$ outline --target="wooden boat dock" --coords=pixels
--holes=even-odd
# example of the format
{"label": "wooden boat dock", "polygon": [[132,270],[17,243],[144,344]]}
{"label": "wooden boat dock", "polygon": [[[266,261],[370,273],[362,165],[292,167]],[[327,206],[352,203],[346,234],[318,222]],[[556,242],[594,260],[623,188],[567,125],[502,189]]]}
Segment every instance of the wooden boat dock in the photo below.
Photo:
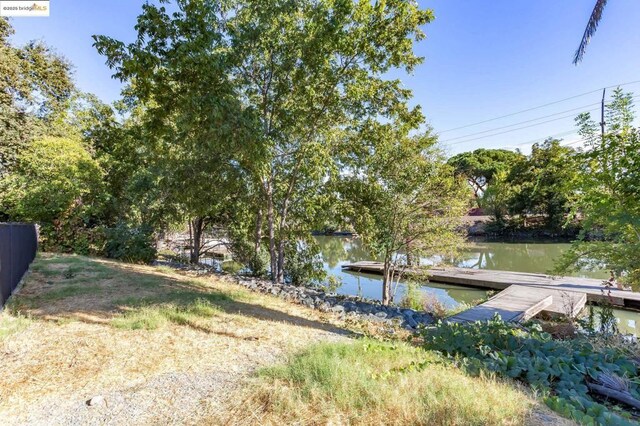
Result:
{"label": "wooden boat dock", "polygon": [[[419,275],[430,281],[502,291],[488,301],[469,310],[450,318],[449,321],[472,321],[491,318],[495,313],[499,313],[503,319],[510,321],[520,321],[532,317],[541,312],[553,315],[577,315],[587,302],[608,302],[615,306],[623,308],[640,309],[640,293],[615,289],[604,288],[603,280],[574,277],[555,277],[543,274],[524,273],[504,271],[447,267],[445,268],[417,268],[406,270],[405,274],[414,276]],[[365,261],[342,265],[342,268],[356,272],[383,273],[383,266],[381,262]]]}

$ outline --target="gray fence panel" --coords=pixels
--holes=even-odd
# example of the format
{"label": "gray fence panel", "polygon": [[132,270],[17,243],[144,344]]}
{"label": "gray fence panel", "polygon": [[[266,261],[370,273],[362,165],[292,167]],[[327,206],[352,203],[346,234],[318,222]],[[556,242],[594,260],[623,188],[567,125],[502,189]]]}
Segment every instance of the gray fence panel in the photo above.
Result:
{"label": "gray fence panel", "polygon": [[0,306],[3,306],[11,294],[15,289],[24,275],[30,264],[34,259],[37,251],[37,232],[34,224],[18,224],[8,223],[6,224],[0,224]]}

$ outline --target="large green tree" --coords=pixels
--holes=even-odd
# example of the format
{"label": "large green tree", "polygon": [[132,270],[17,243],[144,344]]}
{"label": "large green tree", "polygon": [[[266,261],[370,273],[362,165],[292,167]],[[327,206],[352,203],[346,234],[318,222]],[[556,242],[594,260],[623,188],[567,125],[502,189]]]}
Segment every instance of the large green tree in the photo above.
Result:
{"label": "large green tree", "polygon": [[175,208],[162,210],[175,220],[187,219],[192,237],[191,262],[198,262],[202,245],[202,234],[206,226],[227,217],[233,198],[248,192],[242,181],[244,164],[248,164],[247,155],[257,162],[260,151],[257,141],[244,137],[254,128],[252,111],[242,103],[231,73],[231,57],[225,31],[223,3],[211,1],[178,1],[176,14],[169,14],[165,8],[147,4],[138,18],[138,39],[127,46],[106,36],[95,36],[96,46],[99,52],[107,56],[109,65],[116,69],[116,76],[129,84],[125,94],[126,101],[141,108],[139,125],[141,130],[138,139],[149,163],[156,189],[162,188],[162,202]]}
{"label": "large green tree", "polygon": [[369,2],[347,0],[295,2],[276,0],[236,3],[230,12],[229,31],[234,60],[233,73],[237,78],[242,95],[256,112],[260,125],[257,135],[266,149],[266,159],[255,169],[265,216],[271,271],[276,281],[283,282],[286,266],[286,247],[318,225],[319,212],[327,201],[326,185],[337,172],[336,154],[341,148],[340,130],[357,126],[367,119],[384,117],[392,120],[420,113],[407,108],[410,91],[403,88],[400,81],[386,79],[384,74],[392,68],[403,68],[410,71],[422,60],[413,53],[413,41],[424,37],[420,27],[432,19],[431,11],[419,9],[416,2],[400,0]]}
{"label": "large green tree", "polygon": [[277,282],[284,281],[288,249],[320,223],[320,213],[329,200],[326,188],[339,170],[336,153],[341,149],[341,133],[371,119],[414,121],[421,114],[407,106],[411,93],[399,81],[386,78],[386,72],[395,67],[410,71],[422,60],[413,53],[413,41],[424,37],[420,27],[433,19],[431,11],[420,9],[414,1],[398,0],[375,2],[344,0],[304,1],[235,1],[177,0],[175,13],[169,14],[164,7],[145,5],[138,21],[138,40],[128,45],[106,37],[96,37],[96,45],[116,70],[116,76],[130,82],[134,95],[154,109],[154,132],[163,127],[162,138],[171,132],[179,136],[177,143],[194,140],[194,149],[209,151],[220,167],[238,168],[243,179],[246,198],[252,202],[244,207],[252,211],[256,252],[266,238],[272,277]]}
{"label": "large green tree", "polygon": [[7,174],[16,161],[18,153],[23,150],[30,140],[47,135],[48,129],[59,113],[65,109],[74,89],[71,74],[71,66],[67,61],[42,42],[31,42],[23,46],[14,46],[9,40],[14,31],[7,18],[0,18],[0,177]]}
{"label": "large green tree", "polygon": [[474,151],[461,153],[449,158],[448,163],[454,167],[456,173],[464,177],[472,188],[476,199],[481,198],[483,194],[491,184],[497,174],[502,173],[508,173],[513,165],[522,159],[523,155],[518,152],[511,151],[504,149],[487,149],[481,148]]}
{"label": "large green tree", "polygon": [[583,231],[559,264],[559,270],[580,269],[585,267],[608,268],[612,270],[624,281],[632,285],[637,290],[640,285],[640,172],[640,129],[633,127],[635,116],[631,95],[617,89],[613,95],[613,99],[606,107],[606,131],[602,134],[598,123],[587,113],[580,115],[577,120],[581,134],[585,141],[586,148],[581,157],[581,167],[577,189],[581,195],[574,209],[576,214],[582,217]]}
{"label": "large green tree", "polygon": [[525,216],[530,215],[543,216],[547,228],[557,230],[561,228],[571,208],[574,197],[574,182],[577,177],[578,172],[576,160],[576,152],[573,148],[561,145],[560,140],[550,138],[541,144],[534,144],[530,155],[518,162],[511,168],[507,181],[511,188],[511,195],[508,202],[510,214]]}

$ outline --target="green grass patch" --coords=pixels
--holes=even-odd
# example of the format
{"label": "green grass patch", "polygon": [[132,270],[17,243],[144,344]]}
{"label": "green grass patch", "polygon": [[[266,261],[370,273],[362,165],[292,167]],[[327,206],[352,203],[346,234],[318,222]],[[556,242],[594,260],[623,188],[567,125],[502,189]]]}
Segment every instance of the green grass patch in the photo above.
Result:
{"label": "green grass patch", "polygon": [[[190,326],[207,331],[210,325],[207,320],[222,311],[237,311],[233,304],[252,300],[256,297],[245,291],[215,291],[210,282],[196,279],[190,280],[174,274],[173,269],[162,270],[175,276],[168,276],[149,269],[142,270],[86,257],[51,254],[43,254],[33,263],[33,270],[48,278],[40,281],[37,291],[18,297],[12,308],[13,312],[29,311],[35,309],[45,309],[49,315],[60,314],[64,317],[73,317],[76,312],[75,301],[79,310],[85,312],[94,310],[99,314],[110,315],[113,326],[122,329],[140,329],[153,330],[170,323]],[[49,303],[79,296],[87,296],[85,300],[80,297],[67,305]]]}
{"label": "green grass patch", "polygon": [[27,328],[32,322],[32,321],[29,317],[21,315],[12,315],[0,314],[0,342],[9,336],[19,332]]}
{"label": "green grass patch", "polygon": [[165,273],[174,273],[175,271],[174,269],[168,266],[162,265],[158,266],[155,267],[155,268],[158,272]]}
{"label": "green grass patch", "polygon": [[61,255],[48,255],[44,258],[41,254],[31,266],[31,270],[48,278],[52,277],[56,277],[67,282],[81,282],[89,276],[93,279],[108,279],[119,273],[113,269],[91,259],[80,256],[70,255],[63,256]]}
{"label": "green grass patch", "polygon": [[394,344],[368,340],[352,343],[316,345],[292,358],[287,364],[262,370],[245,403],[244,412],[266,424],[413,424],[450,425],[523,424],[534,403],[530,397],[506,383],[486,378],[472,378],[442,362],[438,356],[402,343]]}
{"label": "green grass patch", "polygon": [[171,304],[184,307],[188,306],[199,300],[203,300],[213,305],[219,306],[241,300],[245,299],[244,295],[234,293],[220,292],[209,292],[188,290],[170,290],[147,296],[141,297],[131,296],[114,301],[115,305],[125,308],[136,308],[146,306],[154,305]]}
{"label": "green grass patch", "polygon": [[128,330],[136,330],[140,329],[151,330],[157,329],[169,323],[192,326],[196,328],[205,328],[200,324],[203,319],[208,319],[219,313],[220,309],[209,301],[203,298],[199,298],[186,305],[166,304],[146,305],[134,308],[113,319],[111,323],[116,328]]}
{"label": "green grass patch", "polygon": [[89,286],[85,285],[84,286],[78,285],[65,285],[58,288],[55,288],[43,293],[35,298],[41,301],[54,301],[77,296],[102,293],[103,289],[94,285]]}

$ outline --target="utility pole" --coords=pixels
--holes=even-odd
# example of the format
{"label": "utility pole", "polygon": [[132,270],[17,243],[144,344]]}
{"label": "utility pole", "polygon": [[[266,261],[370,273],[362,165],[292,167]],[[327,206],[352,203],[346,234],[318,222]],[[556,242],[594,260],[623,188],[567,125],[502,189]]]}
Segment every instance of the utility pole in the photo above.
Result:
{"label": "utility pole", "polygon": [[604,113],[605,107],[605,96],[606,88],[603,89],[601,104],[601,119],[600,123],[601,129],[601,136],[604,143],[605,127]]}

